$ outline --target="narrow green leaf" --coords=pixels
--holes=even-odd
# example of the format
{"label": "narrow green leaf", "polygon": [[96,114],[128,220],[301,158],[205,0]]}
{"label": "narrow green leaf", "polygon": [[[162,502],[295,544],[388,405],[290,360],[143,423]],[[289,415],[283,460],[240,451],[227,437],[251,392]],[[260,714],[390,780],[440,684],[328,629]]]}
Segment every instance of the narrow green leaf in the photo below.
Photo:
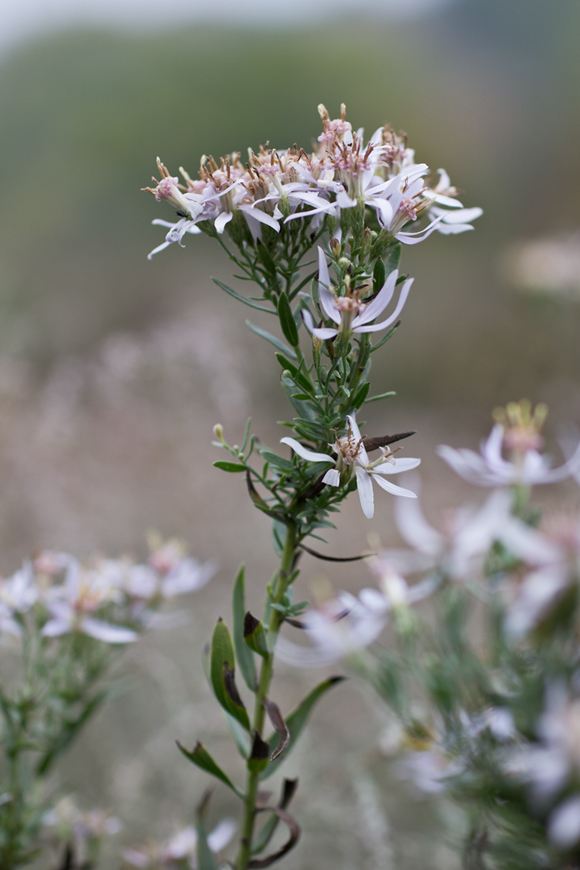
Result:
{"label": "narrow green leaf", "polygon": [[[279,817],[273,813],[266,822],[252,844],[252,855],[259,854],[269,843],[279,823]],[[297,788],[298,783],[297,779],[291,780],[285,779],[283,783],[281,796],[277,806],[281,809],[285,810],[290,803]]]}
{"label": "narrow green leaf", "polygon": [[393,335],[397,329],[400,324],[399,320],[385,335],[378,343],[371,347],[370,352],[372,353],[377,350],[387,342]]}
{"label": "narrow green leaf", "polygon": [[311,395],[307,397],[310,398],[314,395],[314,387],[308,378],[300,369],[287,359],[280,353],[276,353],[275,355],[282,368],[290,373],[295,382]]}
{"label": "narrow green leaf", "polygon": [[237,473],[246,471],[246,466],[237,463],[226,461],[217,461],[213,463],[213,466],[230,473]]}
{"label": "narrow green leaf", "polygon": [[366,404],[386,398],[391,397],[396,395],[396,391],[388,391],[388,392],[367,398],[368,399],[364,400]]}
{"label": "narrow green leaf", "polygon": [[359,409],[364,403],[368,395],[370,388],[370,383],[366,383],[359,389],[353,398],[352,403],[355,409]]}
{"label": "narrow green leaf", "polygon": [[376,294],[382,289],[386,279],[386,272],[385,265],[382,259],[380,258],[376,260],[373,272],[373,293]]}
{"label": "narrow green leaf", "polygon": [[246,324],[251,331],[269,342],[279,351],[293,359],[297,360],[297,356],[293,350],[285,345],[282,341],[268,332],[253,324],[248,320],[246,320]]}
{"label": "narrow green leaf", "polygon": [[402,248],[400,243],[392,248],[387,257],[385,263],[385,272],[387,276],[394,270],[399,268],[400,261]]}
{"label": "narrow green leaf", "polygon": [[245,567],[241,566],[233,586],[232,602],[233,620],[233,643],[238,665],[244,680],[251,691],[255,693],[257,686],[257,676],[253,654],[244,640],[244,619],[246,611],[245,598]]}
{"label": "narrow green leaf", "polygon": [[264,627],[261,621],[257,619],[248,611],[245,615],[244,622],[244,640],[249,648],[264,658],[269,654],[269,651]]}
{"label": "narrow green leaf", "polygon": [[237,719],[246,730],[250,731],[250,721],[245,707],[240,697],[235,684],[235,660],[233,644],[229,631],[224,621],[220,618],[217,623],[212,637],[211,654],[211,680],[213,689],[218,701],[225,710]]}
{"label": "narrow green leaf", "polygon": [[244,795],[231,781],[228,776],[224,773],[214,760],[210,754],[200,742],[197,742],[193,750],[189,752],[179,741],[175,741],[178,747],[184,756],[194,764],[203,770],[209,773],[229,787],[237,796],[243,799]]}
{"label": "narrow green leaf", "polygon": [[[312,690],[286,719],[286,725],[291,738],[284,756],[286,758],[294,746],[312,710],[319,698],[335,685],[345,678],[339,676],[328,678]],[[265,779],[277,770],[283,759],[278,758],[268,765],[261,778]],[[279,734],[275,734],[269,740],[270,752],[274,753],[280,742]]]}
{"label": "narrow green leaf", "polygon": [[273,309],[262,306],[242,296],[219,280],[212,277],[213,282],[223,290],[234,298],[252,308],[273,314],[277,313]]}
{"label": "narrow green leaf", "polygon": [[271,465],[282,470],[287,473],[291,473],[295,471],[295,468],[292,462],[279,456],[267,449],[261,449],[260,452],[261,456]]}
{"label": "narrow green leaf", "polygon": [[251,742],[248,734],[235,718],[228,713],[225,713],[228,726],[233,739],[239,752],[243,759],[247,760],[249,758],[251,751]]}
{"label": "narrow green leaf", "polygon": [[266,245],[259,241],[258,241],[256,250],[257,250],[258,257],[261,263],[264,267],[266,271],[271,277],[276,279],[276,284],[278,284],[278,276],[276,263],[271,253]]}
{"label": "narrow green leaf", "polygon": [[298,347],[299,341],[298,332],[289,301],[284,291],[279,295],[278,306],[278,314],[282,331],[286,339],[294,347]]}

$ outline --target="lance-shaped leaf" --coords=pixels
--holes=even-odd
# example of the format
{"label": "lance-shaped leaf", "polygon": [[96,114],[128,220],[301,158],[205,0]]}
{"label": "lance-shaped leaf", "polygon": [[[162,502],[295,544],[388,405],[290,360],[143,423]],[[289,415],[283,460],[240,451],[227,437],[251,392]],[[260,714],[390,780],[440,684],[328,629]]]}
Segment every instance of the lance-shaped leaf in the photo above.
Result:
{"label": "lance-shaped leaf", "polygon": [[286,810],[279,807],[257,807],[256,813],[269,812],[274,814],[288,827],[289,833],[289,838],[285,844],[275,852],[261,859],[257,858],[252,858],[248,863],[248,868],[266,868],[278,861],[292,849],[296,844],[300,835],[300,829],[297,823],[289,814]]}
{"label": "lance-shaped leaf", "polygon": [[279,456],[266,448],[263,448],[259,451],[264,460],[274,467],[279,469],[286,474],[295,472],[295,468],[292,462]]}
{"label": "lance-shaped leaf", "polygon": [[241,566],[233,586],[232,602],[233,622],[233,643],[238,665],[246,684],[251,691],[255,693],[257,686],[257,676],[253,653],[244,640],[245,594],[245,567]]}
{"label": "lance-shaped leaf", "polygon": [[211,795],[211,791],[207,791],[204,795],[197,809],[197,825],[196,823],[197,835],[196,849],[197,857],[197,864],[198,870],[217,870],[217,864],[213,853],[208,843],[207,836],[207,831],[205,821],[205,816]]}
{"label": "lance-shaped leaf", "polygon": [[213,282],[219,287],[234,298],[243,303],[255,309],[269,313],[274,314],[274,310],[258,304],[256,302],[246,298],[239,294],[231,288],[226,285],[218,279],[212,278]]}
{"label": "lance-shaped leaf", "polygon": [[247,469],[246,477],[246,481],[248,492],[253,503],[256,507],[272,518],[280,521],[284,521],[284,516],[280,512],[270,509],[268,505],[259,494],[253,484],[249,469]]}
{"label": "lance-shaped leaf", "polygon": [[298,332],[290,304],[286,294],[283,290],[279,296],[278,305],[278,314],[282,331],[285,337],[293,347],[298,346],[299,342]]}
{"label": "lance-shaped leaf", "polygon": [[213,462],[213,466],[230,473],[238,473],[246,471],[246,466],[241,464],[227,461],[220,461]]}
{"label": "lance-shaped leaf", "polygon": [[[314,688],[303,700],[298,706],[286,719],[286,725],[290,734],[290,743],[286,752],[285,758],[295,745],[300,734],[312,710],[319,698],[335,685],[345,678],[341,676],[335,676],[327,679]],[[261,778],[265,779],[277,770],[283,759],[277,758],[268,765]],[[270,750],[273,754],[280,743],[280,736],[276,734],[269,739]]]}
{"label": "lance-shaped leaf", "polygon": [[288,347],[278,338],[265,330],[246,320],[246,324],[250,330],[270,343],[279,351],[292,359],[297,359],[296,353],[292,349]]}
{"label": "lance-shaped leaf", "polygon": [[[280,820],[276,814],[272,814],[266,822],[253,842],[251,851],[252,855],[259,854],[269,843],[277,827]],[[284,779],[280,799],[277,805],[278,809],[286,810],[290,803],[296,791],[298,783],[298,779]]]}
{"label": "lance-shaped leaf", "polygon": [[291,737],[290,732],[285,722],[277,705],[273,702],[269,700],[265,700],[264,705],[271,722],[275,729],[280,739],[277,747],[272,754],[271,761],[275,761],[287,748],[290,742]]}
{"label": "lance-shaped leaf", "polygon": [[401,257],[401,250],[402,252],[401,244],[396,244],[391,250],[388,255],[386,259],[385,266],[385,271],[387,276],[393,271],[399,268],[399,265]]}
{"label": "lance-shaped leaf", "polygon": [[223,708],[231,715],[238,720],[243,727],[250,731],[250,723],[246,709],[239,695],[235,682],[235,660],[233,644],[229,631],[224,621],[220,618],[217,623],[212,637],[211,654],[211,683],[217,699]]}
{"label": "lance-shaped leaf", "polygon": [[262,740],[257,730],[255,731],[251,754],[247,764],[248,770],[252,772],[264,770],[268,764],[270,753],[270,747],[268,743]]}
{"label": "lance-shaped leaf", "polygon": [[203,770],[209,773],[227,785],[239,798],[244,799],[244,793],[234,785],[226,774],[221,769],[214,760],[210,754],[200,742],[197,742],[193,750],[189,751],[178,741],[176,741],[178,747],[184,756],[194,764]]}
{"label": "lance-shaped leaf", "polygon": [[269,653],[266,635],[262,622],[255,617],[248,611],[245,615],[243,632],[244,640],[249,648],[263,657],[266,657]]}
{"label": "lance-shaped leaf", "polygon": [[386,272],[385,265],[382,259],[380,258],[376,260],[373,272],[373,293],[376,294],[380,291],[385,283],[386,277]]}

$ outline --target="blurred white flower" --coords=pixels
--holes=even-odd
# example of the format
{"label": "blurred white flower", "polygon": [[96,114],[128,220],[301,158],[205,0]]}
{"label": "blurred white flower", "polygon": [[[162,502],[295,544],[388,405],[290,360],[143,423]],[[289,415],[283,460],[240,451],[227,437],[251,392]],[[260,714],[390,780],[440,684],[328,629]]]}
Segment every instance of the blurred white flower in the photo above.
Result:
{"label": "blurred white flower", "polygon": [[[528,486],[558,482],[565,479],[574,473],[580,473],[580,444],[570,459],[557,469],[552,469],[550,458],[538,452],[542,442],[539,432],[546,413],[545,406],[538,406],[532,415],[530,402],[523,400],[519,403],[510,403],[505,410],[497,408],[496,417],[503,415],[502,421],[494,426],[487,440],[481,446],[481,455],[469,449],[455,449],[441,444],[437,450],[440,457],[444,459],[457,474],[467,481],[479,486],[500,487],[518,484]],[[510,459],[505,459],[501,453],[504,446],[510,451]]]}

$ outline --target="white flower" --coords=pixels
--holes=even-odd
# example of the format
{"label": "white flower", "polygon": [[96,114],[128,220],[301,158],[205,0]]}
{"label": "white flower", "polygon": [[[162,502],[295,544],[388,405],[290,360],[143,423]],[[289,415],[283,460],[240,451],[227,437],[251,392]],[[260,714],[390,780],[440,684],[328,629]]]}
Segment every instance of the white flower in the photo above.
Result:
{"label": "white flower", "polygon": [[336,337],[340,333],[347,336],[350,332],[361,334],[386,329],[396,321],[406,301],[413,282],[412,278],[405,281],[401,289],[398,302],[394,311],[384,322],[372,324],[371,322],[382,313],[393,297],[398,279],[398,269],[391,272],[375,298],[370,302],[365,302],[360,299],[358,291],[349,292],[344,296],[337,296],[331,283],[325,256],[323,251],[319,246],[318,250],[319,270],[318,280],[320,303],[325,316],[337,323],[337,328],[331,327],[315,328],[310,314],[305,308],[302,313],[306,325],[309,331],[318,338],[324,340]]}
{"label": "white flower", "polygon": [[[404,554],[399,551],[393,556],[403,573],[411,573],[429,568],[436,568],[452,579],[465,580],[478,573],[485,557],[494,540],[498,540],[510,519],[510,494],[504,491],[493,492],[480,508],[465,506],[448,516],[446,528],[443,533],[433,528],[424,517],[418,502],[395,502],[395,515],[397,528],[407,544],[414,548],[415,553]],[[424,557],[423,565],[417,562],[416,554]],[[390,559],[388,550],[383,558]]]}
{"label": "white flower", "polygon": [[319,463],[324,462],[336,466],[327,471],[323,478],[323,483],[337,487],[341,484],[341,478],[351,476],[353,469],[357,480],[357,488],[362,509],[366,517],[370,519],[374,514],[373,479],[383,489],[392,494],[409,498],[416,498],[415,493],[384,480],[381,475],[396,474],[416,468],[422,460],[413,458],[395,459],[392,454],[381,448],[382,456],[371,463],[368,456],[354,415],[348,415],[347,420],[347,435],[338,439],[332,448],[337,455],[336,461],[327,454],[317,453],[309,450],[293,438],[287,437],[281,439],[281,443],[287,444],[300,456],[308,461]]}
{"label": "white flower", "polygon": [[283,637],[278,638],[275,654],[281,661],[300,667],[317,667],[331,664],[359,652],[378,638],[386,623],[388,609],[385,600],[376,589],[367,591],[377,593],[377,600],[362,594],[358,598],[346,592],[341,592],[337,598],[329,600],[319,607],[310,609],[302,619],[303,625],[311,646],[301,646],[290,641]]}
{"label": "white flower", "polygon": [[128,643],[136,640],[139,635],[133,630],[97,619],[91,615],[101,607],[118,600],[119,590],[116,581],[119,576],[117,571],[110,569],[116,564],[104,562],[101,570],[84,570],[76,560],[72,560],[67,570],[64,586],[59,589],[50,590],[54,593],[47,601],[47,607],[52,617],[44,626],[41,632],[43,636],[54,637],[76,631],[86,634],[108,643]]}
{"label": "white flower", "polygon": [[[438,446],[437,453],[457,474],[470,483],[481,486],[505,487],[517,484],[528,486],[558,482],[580,471],[580,444],[570,459],[557,469],[552,469],[549,457],[541,454],[538,449],[541,443],[537,411],[531,417],[529,403],[521,402],[508,405],[506,412],[510,412],[511,424],[497,423],[484,443],[482,443],[480,455],[469,449],[455,449],[444,445]],[[504,444],[511,453],[511,459],[503,458],[502,451]],[[513,421],[517,415],[522,419]]]}
{"label": "white flower", "polygon": [[[160,845],[150,844],[146,846],[128,849],[123,852],[123,858],[127,863],[140,868],[150,868],[162,866],[174,867],[176,862],[187,861],[187,866],[193,869],[197,867],[196,849],[198,838],[197,831],[191,824],[179,830],[164,843]],[[232,819],[227,818],[221,821],[207,837],[208,846],[213,853],[217,853],[221,851],[228,845],[235,833],[237,826]]]}
{"label": "white flower", "polygon": [[564,849],[569,849],[575,845],[580,839],[580,794],[576,793],[562,802],[550,815],[548,822],[548,835],[550,840],[558,847]]}
{"label": "white flower", "polygon": [[170,569],[162,580],[161,589],[164,598],[170,598],[202,588],[214,575],[217,569],[217,563],[213,560],[209,560],[202,564],[193,558],[189,557],[180,560]]}

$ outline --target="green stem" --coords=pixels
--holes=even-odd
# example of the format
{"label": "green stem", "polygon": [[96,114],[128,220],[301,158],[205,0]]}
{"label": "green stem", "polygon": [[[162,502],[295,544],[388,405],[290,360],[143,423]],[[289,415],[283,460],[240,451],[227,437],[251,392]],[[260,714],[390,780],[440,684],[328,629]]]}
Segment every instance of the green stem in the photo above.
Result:
{"label": "green stem", "polygon": [[[275,608],[270,608],[270,618],[268,636],[268,655],[263,657],[258,687],[255,698],[253,728],[261,737],[264,727],[266,710],[264,704],[268,697],[273,674],[273,665],[275,645],[283,617],[282,613]],[[260,773],[248,769],[241,843],[236,864],[236,870],[247,870],[251,855],[251,848],[256,812],[256,805]],[[288,523],[284,548],[279,569],[271,593],[271,603],[280,605],[287,590],[295,555],[298,533],[295,523]]]}

